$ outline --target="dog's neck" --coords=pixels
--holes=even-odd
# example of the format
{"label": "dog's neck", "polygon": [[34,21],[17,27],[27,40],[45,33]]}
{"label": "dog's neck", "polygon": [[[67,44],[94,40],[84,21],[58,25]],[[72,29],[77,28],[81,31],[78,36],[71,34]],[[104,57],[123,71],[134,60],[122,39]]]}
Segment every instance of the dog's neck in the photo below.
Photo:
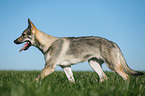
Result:
{"label": "dog's neck", "polygon": [[34,36],[35,40],[34,39],[35,43],[33,45],[39,49],[42,53],[45,53],[51,45],[57,38],[58,40],[58,38],[47,34],[41,31],[37,30],[35,34],[35,38]]}

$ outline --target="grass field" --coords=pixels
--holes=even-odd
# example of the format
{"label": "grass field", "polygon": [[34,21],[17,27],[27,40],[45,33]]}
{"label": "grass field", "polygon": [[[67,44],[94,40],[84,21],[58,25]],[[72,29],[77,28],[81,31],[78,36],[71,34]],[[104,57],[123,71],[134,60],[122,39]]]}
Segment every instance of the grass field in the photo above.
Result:
{"label": "grass field", "polygon": [[40,83],[33,82],[35,83],[31,83],[36,77],[39,73],[38,71],[0,71],[0,96],[145,96],[145,76],[136,77],[132,77],[130,78],[130,82],[126,82],[120,77],[114,73],[110,72],[105,72],[108,77],[108,80],[104,81],[103,83],[99,83],[98,80],[99,79],[97,74],[94,72],[74,72],[74,77],[76,81],[76,84],[70,83],[64,73],[65,72],[55,72],[45,78],[41,81],[41,85]]}

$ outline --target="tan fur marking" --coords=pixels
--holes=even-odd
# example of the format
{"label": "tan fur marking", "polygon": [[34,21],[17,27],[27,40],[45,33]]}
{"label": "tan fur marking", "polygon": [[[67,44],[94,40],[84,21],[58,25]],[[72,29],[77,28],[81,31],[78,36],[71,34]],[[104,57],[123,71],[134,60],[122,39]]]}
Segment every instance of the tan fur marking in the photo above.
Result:
{"label": "tan fur marking", "polygon": [[119,66],[116,70],[117,73],[125,80],[127,80],[129,76],[124,72],[121,65],[119,65]]}

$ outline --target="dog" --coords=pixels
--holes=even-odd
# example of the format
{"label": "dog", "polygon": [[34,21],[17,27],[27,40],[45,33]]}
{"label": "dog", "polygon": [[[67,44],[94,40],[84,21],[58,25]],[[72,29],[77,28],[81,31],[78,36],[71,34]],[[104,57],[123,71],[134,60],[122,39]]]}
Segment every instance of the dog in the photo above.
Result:
{"label": "dog", "polygon": [[69,81],[75,83],[75,80],[71,69],[71,65],[87,61],[89,62],[89,64],[96,73],[98,73],[100,79],[100,83],[107,79],[107,77],[100,66],[104,63],[113,71],[119,75],[125,80],[129,80],[129,75],[127,75],[127,73],[135,76],[144,75],[142,72],[135,71],[129,68],[121,51],[117,44],[104,38],[100,37],[91,36],[81,37],[63,37],[61,38],[52,36],[38,30],[30,20],[28,17],[28,29],[24,30],[21,36],[15,40],[14,41],[15,44],[21,44],[25,42],[27,42],[26,43],[20,51],[20,52],[23,50],[27,50],[30,46],[34,46],[38,48],[44,55],[45,61],[45,66],[41,73],[37,76],[36,81],[42,80],[45,77],[53,72],[54,72],[55,68],[56,65],[60,66],[64,71]]}

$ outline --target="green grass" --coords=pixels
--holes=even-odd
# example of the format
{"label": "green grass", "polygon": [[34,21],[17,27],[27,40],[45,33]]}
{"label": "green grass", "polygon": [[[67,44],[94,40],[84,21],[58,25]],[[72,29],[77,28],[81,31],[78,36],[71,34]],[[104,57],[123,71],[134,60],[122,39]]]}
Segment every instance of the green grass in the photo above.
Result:
{"label": "green grass", "polygon": [[130,78],[130,82],[126,82],[119,76],[114,73],[110,72],[105,72],[108,77],[108,80],[104,81],[103,83],[99,83],[98,80],[99,79],[97,74],[94,72],[72,72],[74,73],[74,77],[76,81],[76,84],[70,83],[64,73],[65,72],[55,72],[45,78],[41,81],[41,84],[36,82],[32,83],[31,82],[36,78],[39,73],[38,71],[0,71],[0,96],[145,96],[145,76],[133,77]]}

